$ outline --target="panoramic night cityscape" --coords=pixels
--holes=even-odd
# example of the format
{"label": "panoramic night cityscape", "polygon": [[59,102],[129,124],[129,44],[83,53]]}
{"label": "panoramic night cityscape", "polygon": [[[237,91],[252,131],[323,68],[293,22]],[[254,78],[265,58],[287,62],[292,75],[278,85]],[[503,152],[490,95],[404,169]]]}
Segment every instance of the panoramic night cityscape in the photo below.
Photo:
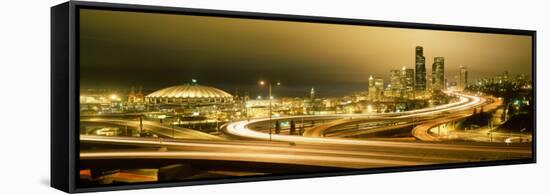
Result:
{"label": "panoramic night cityscape", "polygon": [[[272,21],[258,22],[254,20],[144,13],[126,13],[111,11],[83,10],[80,23],[96,24],[82,27],[80,69],[80,185],[86,186],[212,179],[232,177],[343,171],[347,170],[507,160],[532,158],[532,134],[534,127],[531,38],[522,36],[358,26],[353,28],[341,25]],[[301,25],[322,35],[305,37],[298,33],[307,33],[295,29]],[[139,24],[149,22],[148,17],[154,17],[154,28],[147,29]],[[120,21],[103,21],[110,14],[118,15]],[[170,28],[176,21],[187,29]],[[129,27],[121,29],[118,22],[122,22]],[[203,34],[196,33],[201,29],[211,30]],[[140,22],[131,21],[139,15]],[[341,41],[345,36],[352,41]]]}

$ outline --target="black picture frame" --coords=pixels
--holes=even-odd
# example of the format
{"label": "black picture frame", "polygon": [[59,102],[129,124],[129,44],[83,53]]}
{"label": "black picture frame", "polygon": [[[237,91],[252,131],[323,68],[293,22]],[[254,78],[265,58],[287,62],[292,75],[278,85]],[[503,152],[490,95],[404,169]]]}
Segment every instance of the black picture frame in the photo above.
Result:
{"label": "black picture frame", "polygon": [[[444,169],[504,165],[536,163],[536,76],[536,31],[528,30],[490,28],[463,26],[384,21],[293,15],[198,9],[154,6],[90,2],[70,1],[51,8],[51,186],[67,193],[152,188],[211,184],[274,180],[349,175]],[[191,15],[257,19],[321,23],[372,26],[467,32],[522,35],[532,36],[532,68],[534,116],[533,120],[535,128],[533,132],[532,149],[532,159],[525,159],[498,161],[476,162],[456,164],[445,164],[424,166],[402,167],[381,168],[323,173],[276,175],[253,177],[236,177],[212,180],[191,180],[180,182],[166,182],[124,185],[120,186],[82,187],[77,186],[79,154],[78,114],[79,66],[77,62],[79,58],[79,41],[78,36],[79,12],[81,8],[138,12],[161,13]]]}

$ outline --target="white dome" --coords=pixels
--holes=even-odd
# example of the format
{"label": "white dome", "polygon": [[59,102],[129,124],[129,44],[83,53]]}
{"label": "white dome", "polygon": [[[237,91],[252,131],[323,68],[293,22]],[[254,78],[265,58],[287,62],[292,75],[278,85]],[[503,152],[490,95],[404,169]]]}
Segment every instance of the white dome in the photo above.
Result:
{"label": "white dome", "polygon": [[222,90],[212,87],[207,86],[195,85],[186,84],[186,85],[173,86],[159,90],[147,95],[146,97],[151,98],[232,98],[233,96],[226,92]]}

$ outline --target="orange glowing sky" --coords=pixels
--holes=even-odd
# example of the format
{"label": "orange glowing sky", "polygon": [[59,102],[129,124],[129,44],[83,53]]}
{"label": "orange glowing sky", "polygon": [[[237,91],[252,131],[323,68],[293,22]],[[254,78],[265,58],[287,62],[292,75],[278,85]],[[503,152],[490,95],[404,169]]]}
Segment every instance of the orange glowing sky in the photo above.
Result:
{"label": "orange glowing sky", "polygon": [[[414,48],[419,45],[424,47],[427,73],[431,73],[431,67],[434,57],[439,56],[445,57],[445,70],[448,78],[452,80],[457,73],[460,65],[467,66],[471,80],[486,76],[492,76],[507,70],[514,74],[523,73],[531,76],[531,67],[532,41],[530,36],[394,28],[262,20],[131,12],[90,10],[83,9],[80,16],[81,70],[81,84],[103,84],[128,85],[146,79],[154,79],[163,81],[157,85],[172,85],[192,78],[196,78],[211,85],[219,86],[255,84],[258,79],[276,79],[298,87],[307,87],[319,85],[343,86],[366,85],[369,74],[388,77],[391,69],[397,69],[403,67],[414,68]],[[104,68],[112,68],[116,73],[106,72]],[[111,83],[102,83],[101,80],[109,80]]]}

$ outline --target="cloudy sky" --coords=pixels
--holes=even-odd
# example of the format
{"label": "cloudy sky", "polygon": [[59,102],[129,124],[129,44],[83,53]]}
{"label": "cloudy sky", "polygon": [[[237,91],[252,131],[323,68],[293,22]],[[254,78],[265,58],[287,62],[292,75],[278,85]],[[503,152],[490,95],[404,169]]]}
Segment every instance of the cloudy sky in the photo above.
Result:
{"label": "cloudy sky", "polygon": [[280,95],[295,96],[305,95],[312,86],[323,96],[336,96],[367,89],[368,75],[384,76],[388,80],[391,70],[403,67],[414,68],[414,51],[416,46],[424,46],[427,73],[431,73],[433,58],[439,56],[445,57],[445,71],[450,80],[454,79],[460,65],[467,66],[471,80],[486,76],[492,76],[507,70],[513,74],[523,73],[531,75],[531,36],[408,29],[295,22],[178,15],[94,10],[83,9],[80,16],[80,60],[82,88],[126,88],[140,85],[149,90],[159,89],[163,87],[187,83],[193,78],[199,80],[200,84],[218,87],[232,93],[236,90],[254,95],[259,92],[258,80],[280,81],[283,85],[278,88]]}

